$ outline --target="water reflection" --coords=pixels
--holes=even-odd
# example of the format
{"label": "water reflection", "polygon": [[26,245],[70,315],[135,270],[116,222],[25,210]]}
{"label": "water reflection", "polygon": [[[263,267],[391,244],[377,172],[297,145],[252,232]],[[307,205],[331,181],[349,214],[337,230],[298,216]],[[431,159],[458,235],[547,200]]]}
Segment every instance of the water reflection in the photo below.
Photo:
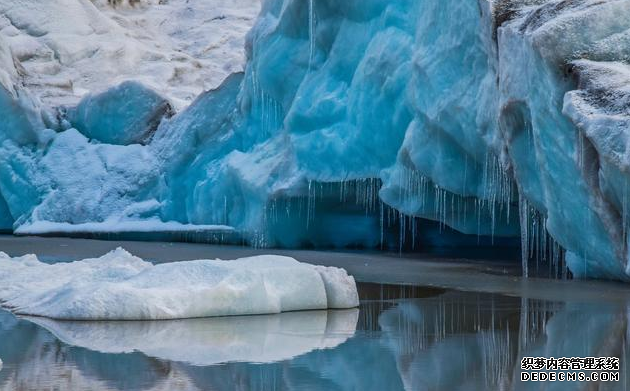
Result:
{"label": "water reflection", "polygon": [[[392,286],[366,285],[361,287],[361,310],[305,312],[267,316],[152,322],[62,322],[39,318],[16,318],[9,313],[0,311],[0,358],[5,362],[0,374],[0,389],[15,389],[214,390],[485,390],[627,390],[628,304],[619,302],[571,303],[531,300],[495,295]],[[565,357],[586,356],[613,356],[621,358],[621,381],[609,383],[524,383],[520,381],[520,359],[525,356]]]}
{"label": "water reflection", "polygon": [[358,315],[358,309],[294,312],[270,315],[176,320],[168,321],[112,321],[92,322],[60,321],[44,318],[23,317],[28,320],[46,329],[65,344],[86,348],[97,352],[114,354],[140,352],[148,356],[164,360],[177,361],[199,366],[204,366],[232,362],[268,363],[290,359],[317,349],[333,348],[344,342],[355,333]]}
{"label": "water reflection", "polygon": [[[627,306],[619,303],[558,303],[481,294],[467,294],[449,292],[434,298],[405,301],[382,312],[379,317],[379,324],[383,333],[382,338],[396,357],[397,367],[406,390],[597,390],[627,390]],[[608,356],[621,358],[620,382],[600,383],[552,382],[544,383],[520,382],[520,362],[523,357],[593,357]]]}

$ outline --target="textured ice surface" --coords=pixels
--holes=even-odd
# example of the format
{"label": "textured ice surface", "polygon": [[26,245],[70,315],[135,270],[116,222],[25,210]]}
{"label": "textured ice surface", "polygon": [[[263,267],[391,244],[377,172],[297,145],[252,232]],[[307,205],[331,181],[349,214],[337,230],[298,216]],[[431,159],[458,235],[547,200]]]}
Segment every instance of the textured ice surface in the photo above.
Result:
{"label": "textured ice surface", "polygon": [[336,347],[354,335],[358,318],[358,309],[327,311],[304,311],[270,315],[249,316],[237,319],[228,317],[152,322],[78,322],[60,321],[44,318],[27,318],[31,321],[47,329],[66,344],[83,347],[98,352],[115,354],[137,352],[163,360],[177,361],[206,366],[231,362],[244,362],[267,363],[288,360],[311,351]]}
{"label": "textured ice surface", "polygon": [[137,143],[143,144],[147,143],[164,117],[170,115],[171,107],[167,101],[155,92],[136,82],[129,81],[123,83],[100,94],[86,96],[76,107],[69,110],[66,117],[66,126],[75,128],[87,137],[103,143],[125,145]]}
{"label": "textured ice surface", "polygon": [[[463,233],[501,237],[522,237],[524,259],[543,254],[556,262],[564,255],[573,275],[628,279],[627,183],[630,158],[627,148],[630,41],[630,2],[623,0],[442,1],[420,0],[323,1],[267,0],[246,42],[247,63],[244,74],[233,74],[217,89],[205,92],[173,118],[161,120],[149,144],[124,146],[99,143],[63,126],[65,118],[38,102],[37,95],[52,88],[33,87],[7,59],[7,46],[0,41],[0,61],[8,64],[0,79],[0,112],[8,119],[0,127],[0,191],[10,215],[2,219],[15,228],[41,223],[79,224],[148,219],[185,224],[231,226],[256,245],[376,246],[390,240],[383,231],[395,224],[399,243],[417,240],[410,216],[438,221]],[[68,0],[67,7],[43,12],[72,12],[80,22],[70,28],[28,16],[26,3],[5,10],[5,19],[23,22],[6,27],[2,35],[17,64],[24,64],[36,50],[20,55],[17,43],[28,30],[29,41],[60,43],[60,59],[88,58],[90,40],[62,40],[56,31],[83,32],[86,16]],[[178,1],[163,7],[155,4],[109,9],[103,3],[85,8],[95,19],[90,28],[143,18],[149,26],[166,8],[179,17],[189,11]],[[189,48],[197,54],[206,32],[187,30],[178,38],[202,37]],[[105,28],[110,45],[134,43]],[[150,79],[140,78],[147,86],[174,98],[169,88],[157,88]],[[201,2],[193,2],[191,15],[203,15]],[[138,105],[125,115],[141,117],[145,111]],[[136,70],[157,77],[162,74],[141,66]]]}
{"label": "textured ice surface", "polygon": [[300,310],[318,310],[332,308],[352,308],[358,306],[358,296],[354,279],[342,270],[330,267],[326,268],[301,263],[291,258],[278,256],[260,256],[229,261],[215,260],[201,260],[154,265],[137,258],[120,248],[101,257],[68,263],[44,264],[33,255],[11,258],[0,252],[0,300],[3,305],[20,314],[42,316],[59,319],[110,320],[134,320],[175,319],[235,315],[268,314]]}
{"label": "textured ice surface", "polygon": [[243,42],[245,34],[252,24],[260,8],[260,0],[148,0],[134,1],[134,7],[124,1],[114,8],[108,1],[70,0],[43,3],[37,0],[4,0],[0,5],[0,38],[5,38],[21,68],[21,80],[44,102],[51,105],[74,104],[88,92],[99,92],[127,80],[138,80],[166,96],[178,109],[188,104],[201,92],[217,86],[228,74],[242,69],[244,58]]}

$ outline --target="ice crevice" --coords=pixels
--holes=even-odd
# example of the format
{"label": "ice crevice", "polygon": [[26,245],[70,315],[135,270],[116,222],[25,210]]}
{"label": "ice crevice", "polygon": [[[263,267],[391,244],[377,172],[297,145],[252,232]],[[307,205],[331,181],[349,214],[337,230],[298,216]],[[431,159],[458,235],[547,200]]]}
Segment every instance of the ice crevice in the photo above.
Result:
{"label": "ice crevice", "polygon": [[[233,73],[220,86],[203,93],[173,116],[160,111],[157,127],[154,112],[164,101],[143,107],[154,86],[128,88],[139,104],[116,105],[121,86],[93,92],[57,116],[49,98],[42,104],[30,89],[20,84],[10,58],[14,46],[4,44],[0,33],[0,82],[0,110],[9,120],[0,125],[0,191],[10,215],[5,223],[23,232],[46,223],[78,225],[116,221],[174,222],[182,225],[230,227],[254,246],[350,246],[402,248],[425,244],[432,228],[446,233],[441,243],[488,238],[489,244],[520,239],[525,272],[532,258],[548,260],[557,275],[566,275],[566,266],[574,276],[628,280],[628,181],[630,173],[630,5],[629,1],[491,0],[409,0],[331,1],[265,0],[245,42],[246,60],[243,73]],[[108,128],[87,128],[92,116],[113,116]],[[111,102],[111,112],[93,110],[94,102]],[[124,118],[147,118],[146,127]]]}

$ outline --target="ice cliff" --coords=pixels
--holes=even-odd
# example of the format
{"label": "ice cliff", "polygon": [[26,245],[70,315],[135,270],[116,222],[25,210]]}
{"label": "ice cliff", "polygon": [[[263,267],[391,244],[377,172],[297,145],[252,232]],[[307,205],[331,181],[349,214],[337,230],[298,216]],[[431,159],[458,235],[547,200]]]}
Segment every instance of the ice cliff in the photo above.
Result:
{"label": "ice cliff", "polygon": [[[244,73],[234,73],[217,88],[201,93],[193,103],[172,117],[165,114],[156,129],[152,120],[158,106],[147,107],[140,95],[120,101],[120,87],[94,92],[79,102],[52,105],[25,84],[24,68],[14,46],[0,43],[1,123],[0,208],[3,225],[26,233],[33,224],[76,224],[112,222],[152,221],[231,226],[252,244],[293,246],[402,245],[419,240],[417,219],[433,220],[463,233],[492,237],[521,237],[524,260],[537,254],[557,261],[563,257],[574,275],[630,280],[628,264],[628,134],[630,123],[630,3],[626,0],[525,0],[521,1],[459,0],[266,0],[246,42],[247,61]],[[107,119],[105,106],[147,125],[130,127],[124,118]],[[87,123],[111,124],[109,130],[84,127]],[[1,11],[11,19],[19,7]],[[137,94],[150,94],[145,88],[137,87]]]}

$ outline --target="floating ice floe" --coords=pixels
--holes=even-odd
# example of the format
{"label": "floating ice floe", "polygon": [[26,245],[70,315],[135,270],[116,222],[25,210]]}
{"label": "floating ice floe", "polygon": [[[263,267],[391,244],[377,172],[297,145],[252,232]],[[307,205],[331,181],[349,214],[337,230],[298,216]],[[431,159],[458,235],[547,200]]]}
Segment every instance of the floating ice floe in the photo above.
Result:
{"label": "floating ice floe", "polygon": [[101,257],[68,263],[47,264],[40,262],[34,254],[13,258],[0,252],[0,303],[17,314],[40,316],[58,319],[91,320],[148,320],[194,318],[219,316],[265,314],[302,310],[345,309],[358,306],[358,296],[354,278],[340,268],[315,266],[299,262],[292,258],[269,255],[227,261],[219,260],[200,260],[154,265],[130,254],[121,247]]}
{"label": "floating ice floe", "polygon": [[86,321],[62,321],[36,317],[27,317],[28,320],[45,328],[66,344],[82,347],[98,352],[119,354],[138,351],[148,356],[166,360],[184,362],[195,365],[211,365],[230,362],[248,362],[267,363],[285,360],[316,350],[336,347],[354,335],[358,318],[358,309],[328,311],[304,311],[270,315],[262,315],[243,317],[224,317],[147,322],[123,321],[90,322]]}

